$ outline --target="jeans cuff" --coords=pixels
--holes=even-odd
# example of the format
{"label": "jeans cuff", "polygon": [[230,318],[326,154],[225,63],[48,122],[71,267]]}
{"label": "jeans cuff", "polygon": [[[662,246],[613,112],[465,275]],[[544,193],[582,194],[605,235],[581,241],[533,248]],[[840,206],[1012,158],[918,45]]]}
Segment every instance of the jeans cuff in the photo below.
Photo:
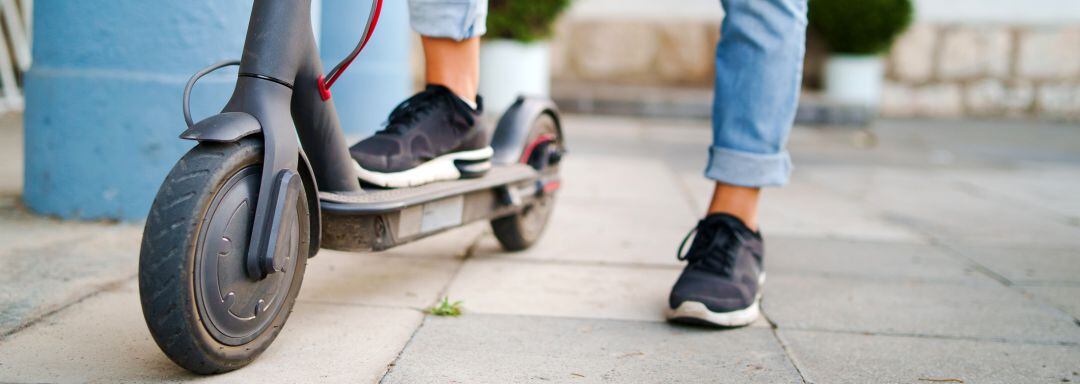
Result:
{"label": "jeans cuff", "polygon": [[481,4],[476,1],[461,0],[457,1],[410,1],[410,22],[412,29],[424,37],[447,38],[458,41],[480,36],[486,32],[486,4]]}
{"label": "jeans cuff", "polygon": [[748,187],[767,187],[782,186],[787,184],[792,168],[790,157],[786,151],[774,154],[762,154],[739,151],[714,146],[710,148],[709,161],[704,174],[707,178],[727,184]]}

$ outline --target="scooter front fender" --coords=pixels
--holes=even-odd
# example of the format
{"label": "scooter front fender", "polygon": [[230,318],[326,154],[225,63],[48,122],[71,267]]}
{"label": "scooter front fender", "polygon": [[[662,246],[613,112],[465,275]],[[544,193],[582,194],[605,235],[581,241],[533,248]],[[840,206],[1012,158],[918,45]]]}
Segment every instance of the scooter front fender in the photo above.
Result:
{"label": "scooter front fender", "polygon": [[181,133],[180,139],[213,142],[235,142],[245,137],[262,131],[261,125],[255,117],[245,112],[223,112],[200,121]]}
{"label": "scooter front fender", "polygon": [[534,121],[545,113],[549,115],[554,119],[560,138],[562,134],[561,120],[555,103],[550,99],[538,97],[519,96],[515,103],[502,115],[497,124],[491,143],[494,150],[493,163],[499,165],[513,164],[519,161],[527,143],[528,135]]}

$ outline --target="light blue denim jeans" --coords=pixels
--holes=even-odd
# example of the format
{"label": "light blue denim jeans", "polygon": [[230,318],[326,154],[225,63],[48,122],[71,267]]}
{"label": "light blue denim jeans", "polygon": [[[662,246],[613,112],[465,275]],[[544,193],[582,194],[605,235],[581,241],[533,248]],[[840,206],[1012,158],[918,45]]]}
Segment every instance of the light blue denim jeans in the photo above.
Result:
{"label": "light blue denim jeans", "polygon": [[412,28],[421,35],[430,37],[449,38],[458,41],[482,35],[486,32],[487,0],[409,0],[410,23]]}
{"label": "light blue denim jeans", "polygon": [[800,91],[805,43],[807,0],[721,0],[726,15],[721,27],[721,39],[717,46],[712,126],[713,140],[705,173],[708,178],[728,184],[752,187],[780,186],[787,183],[792,169],[790,157],[785,148],[787,137],[794,120]]}
{"label": "light blue denim jeans", "polygon": [[[800,89],[805,40],[807,0],[721,0],[726,15],[721,27],[721,38],[716,51],[716,72],[713,107],[713,139],[705,174],[710,179],[733,185],[756,187],[779,186],[787,183],[792,169],[790,157],[785,146],[797,107]],[[481,35],[485,32],[487,0],[409,0],[412,27],[422,35],[460,40]]]}

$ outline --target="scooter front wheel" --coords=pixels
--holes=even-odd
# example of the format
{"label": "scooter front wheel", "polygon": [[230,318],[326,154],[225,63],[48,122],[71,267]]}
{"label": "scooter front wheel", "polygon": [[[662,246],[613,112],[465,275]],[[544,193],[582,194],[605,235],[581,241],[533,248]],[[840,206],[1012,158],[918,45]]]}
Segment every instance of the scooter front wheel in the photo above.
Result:
{"label": "scooter front wheel", "polygon": [[249,278],[244,267],[251,232],[261,173],[262,145],[259,140],[248,138],[235,143],[201,143],[186,154],[174,167],[159,190],[148,217],[142,241],[139,268],[139,287],[144,317],[154,340],[170,359],[187,370],[201,374],[221,373],[244,367],[264,351],[276,337],[289,316],[300,288],[309,250],[309,209],[305,192],[301,189],[296,202],[296,226],[286,230],[287,241],[281,242],[279,252],[286,251],[282,270],[260,279]]}

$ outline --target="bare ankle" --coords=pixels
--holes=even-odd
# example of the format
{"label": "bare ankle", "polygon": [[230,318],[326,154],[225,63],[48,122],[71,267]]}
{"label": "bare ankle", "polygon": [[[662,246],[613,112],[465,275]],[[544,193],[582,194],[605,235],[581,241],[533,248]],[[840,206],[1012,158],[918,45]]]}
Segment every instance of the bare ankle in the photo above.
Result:
{"label": "bare ankle", "polygon": [[729,214],[738,218],[750,229],[756,231],[758,230],[757,213],[757,209],[760,192],[760,188],[738,186],[717,182],[714,191],[711,202],[708,209],[707,214],[720,213]]}

